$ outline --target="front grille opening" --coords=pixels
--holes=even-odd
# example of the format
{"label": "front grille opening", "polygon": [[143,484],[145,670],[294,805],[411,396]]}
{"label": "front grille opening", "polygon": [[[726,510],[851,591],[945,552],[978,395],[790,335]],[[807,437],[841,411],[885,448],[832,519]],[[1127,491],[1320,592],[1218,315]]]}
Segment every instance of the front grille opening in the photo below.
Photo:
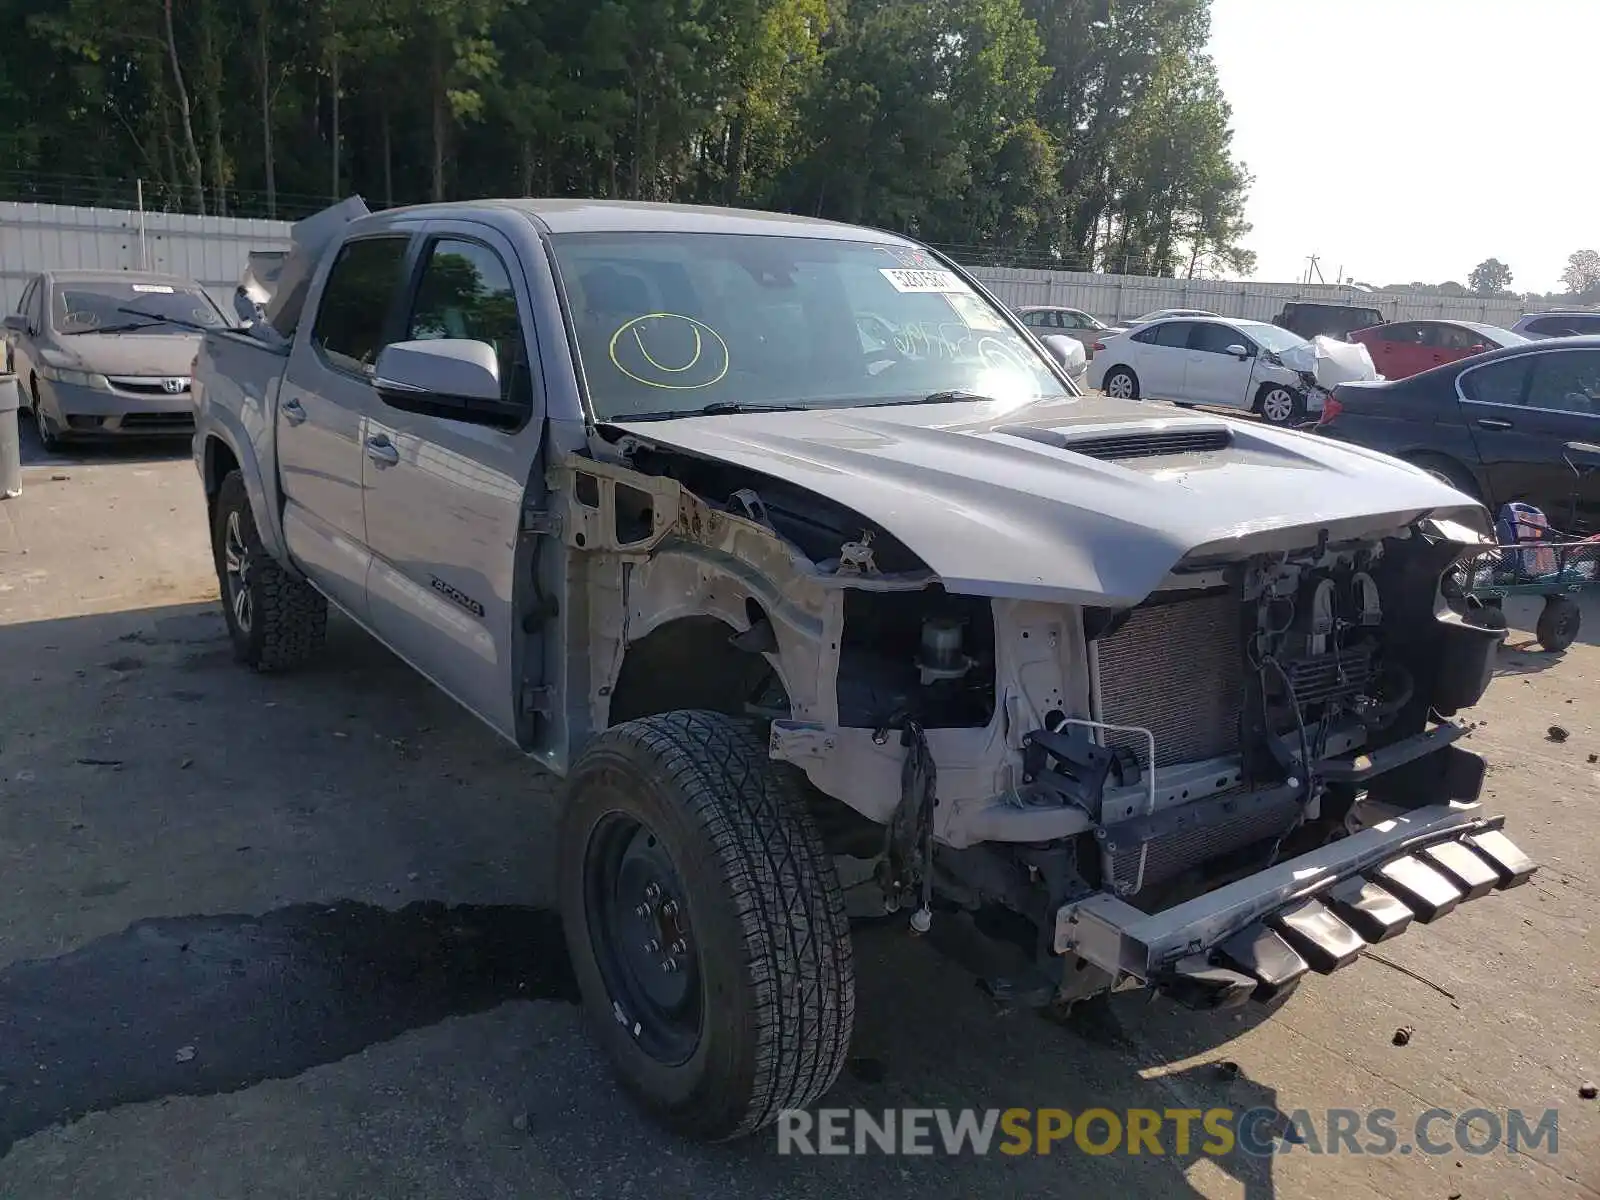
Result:
{"label": "front grille opening", "polygon": [[121,428],[125,430],[138,429],[156,431],[174,431],[192,429],[194,425],[193,415],[189,413],[134,413],[124,415],[121,420]]}
{"label": "front grille opening", "polygon": [[1109,461],[1218,452],[1227,448],[1233,439],[1228,429],[1164,430],[1073,438],[1057,430],[1028,427],[1003,427],[996,432],[1037,442],[1073,453]]}

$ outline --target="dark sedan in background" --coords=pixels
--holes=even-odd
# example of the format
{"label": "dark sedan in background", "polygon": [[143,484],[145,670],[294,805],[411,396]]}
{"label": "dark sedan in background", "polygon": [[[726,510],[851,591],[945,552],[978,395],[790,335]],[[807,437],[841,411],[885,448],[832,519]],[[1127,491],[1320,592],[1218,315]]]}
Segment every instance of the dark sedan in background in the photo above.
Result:
{"label": "dark sedan in background", "polygon": [[1339,385],[1325,403],[1317,434],[1385,452],[1412,462],[1494,508],[1517,500],[1539,506],[1553,526],[1584,536],[1600,532],[1600,336],[1518,343],[1396,380]]}

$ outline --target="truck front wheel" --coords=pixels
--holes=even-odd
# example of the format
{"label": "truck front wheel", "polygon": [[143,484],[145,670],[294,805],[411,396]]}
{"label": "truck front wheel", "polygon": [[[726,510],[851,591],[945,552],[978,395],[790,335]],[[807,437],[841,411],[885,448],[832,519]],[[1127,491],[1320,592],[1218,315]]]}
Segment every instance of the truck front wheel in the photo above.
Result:
{"label": "truck front wheel", "polygon": [[291,576],[265,549],[259,535],[242,475],[235,469],[223,479],[212,513],[213,551],[226,622],[237,658],[256,671],[267,672],[286,669],[304,661],[320,650],[326,631],[327,608],[325,599],[307,583]]}
{"label": "truck front wheel", "polygon": [[831,1087],[844,1064],[854,1018],[854,983],[848,920],[835,870],[788,770],[773,763],[749,723],[714,712],[680,711],[623,722],[588,743],[571,770],[560,836],[561,901],[567,940],[588,1018],[622,1085],[667,1126],[690,1137],[716,1141],[748,1134],[774,1121],[782,1110],[810,1105]]}

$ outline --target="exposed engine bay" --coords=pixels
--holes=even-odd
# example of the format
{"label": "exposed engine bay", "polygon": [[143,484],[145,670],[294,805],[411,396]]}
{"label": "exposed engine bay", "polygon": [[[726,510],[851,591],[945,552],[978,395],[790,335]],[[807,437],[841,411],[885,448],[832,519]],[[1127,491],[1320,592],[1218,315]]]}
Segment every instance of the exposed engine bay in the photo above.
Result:
{"label": "exposed engine bay", "polygon": [[[727,702],[770,725],[771,756],[804,772],[817,822],[834,853],[868,863],[887,912],[902,910],[919,933],[941,912],[964,913],[989,937],[1020,952],[1025,966],[992,986],[1001,994],[1067,1002],[1156,974],[1063,954],[1060,914],[1093,898],[1114,898],[1128,913],[1160,914],[1359,831],[1358,803],[1403,811],[1438,799],[1438,787],[1416,787],[1421,772],[1477,796],[1451,743],[1467,731],[1447,719],[1482,696],[1503,631],[1445,603],[1438,584],[1461,544],[1420,519],[1347,538],[1314,528],[1295,547],[1187,556],[1137,605],[1062,604],[1005,596],[957,594],[888,530],[828,496],[737,466],[622,436],[617,464],[583,464],[577,488],[590,549],[606,548],[605,512],[622,559],[637,556],[610,584],[628,609],[611,672],[596,674],[592,718],[596,727],[669,704],[665,697],[640,700],[637,678],[695,677],[694,704]],[[694,636],[671,615],[690,611],[723,617]],[[626,659],[653,664],[630,677]]]}

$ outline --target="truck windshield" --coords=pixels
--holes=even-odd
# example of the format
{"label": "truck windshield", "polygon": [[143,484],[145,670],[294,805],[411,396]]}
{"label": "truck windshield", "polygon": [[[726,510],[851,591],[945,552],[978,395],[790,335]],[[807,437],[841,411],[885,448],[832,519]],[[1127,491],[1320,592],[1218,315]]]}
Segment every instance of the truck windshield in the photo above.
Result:
{"label": "truck windshield", "polygon": [[1019,405],[1067,391],[1047,365],[996,309],[940,264],[905,245],[765,235],[665,233],[560,234],[550,238],[568,296],[591,403],[601,421],[759,408],[870,406],[977,395]]}

